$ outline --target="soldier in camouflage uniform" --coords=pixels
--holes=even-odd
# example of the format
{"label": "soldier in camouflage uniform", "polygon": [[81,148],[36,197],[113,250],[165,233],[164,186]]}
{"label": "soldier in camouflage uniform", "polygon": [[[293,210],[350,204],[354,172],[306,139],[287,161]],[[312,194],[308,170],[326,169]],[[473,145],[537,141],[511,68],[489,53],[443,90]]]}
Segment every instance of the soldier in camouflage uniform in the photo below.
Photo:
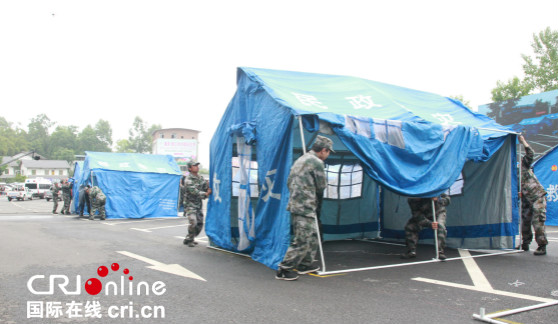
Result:
{"label": "soldier in camouflage uniform", "polygon": [[[408,198],[408,203],[411,210],[411,217],[406,224],[405,229],[407,252],[400,256],[405,259],[416,258],[416,248],[419,237],[419,233],[423,228],[430,227],[433,229],[437,229],[438,247],[438,257],[441,261],[446,259],[444,251],[447,232],[445,224],[446,222],[446,208],[444,208],[450,204],[450,197],[444,193],[440,197],[428,198]],[[435,201],[436,218],[436,222],[433,222],[432,205],[432,201]]]}
{"label": "soldier in camouflage uniform", "polygon": [[546,246],[548,243],[545,231],[546,211],[546,192],[544,188],[539,182],[531,168],[534,158],[534,150],[529,146],[524,137],[520,135],[519,138],[520,143],[525,147],[526,154],[523,157],[521,163],[521,191],[522,213],[522,243],[521,248],[525,251],[529,251],[529,246],[533,238],[533,234],[531,230],[531,225],[535,233],[535,239],[538,245],[537,249],[533,255],[546,255]]}
{"label": "soldier in camouflage uniform", "polygon": [[57,214],[58,205],[58,201],[60,200],[59,196],[61,191],[60,184],[56,182],[51,186],[50,191],[52,192],[53,206],[53,214]]}
{"label": "soldier in camouflage uniform", "polygon": [[189,224],[188,229],[188,233],[184,239],[183,244],[193,247],[196,245],[195,238],[202,230],[204,222],[204,216],[202,210],[202,200],[210,196],[211,190],[207,181],[202,176],[198,175],[200,162],[192,162],[194,161],[188,163],[188,167],[189,175],[186,177],[184,185],[184,211],[185,215],[188,219]]}
{"label": "soldier in camouflage uniform", "polygon": [[291,224],[293,228],[293,236],[289,247],[276,273],[276,279],[285,280],[298,280],[298,274],[305,274],[318,271],[320,267],[312,265],[319,246],[318,235],[316,227],[316,218],[319,217],[318,212],[322,202],[323,194],[327,184],[323,161],[327,159],[332,150],[333,142],[328,138],[318,135],[311,150],[296,160],[291,168],[288,180],[288,186],[290,194],[287,210],[291,213]]}
{"label": "soldier in camouflage uniform", "polygon": [[102,190],[97,186],[93,186],[89,191],[89,196],[91,203],[91,209],[89,219],[94,221],[95,214],[98,209],[99,215],[101,220],[105,220],[106,216],[105,211],[106,197]]}
{"label": "soldier in camouflage uniform", "polygon": [[70,215],[71,196],[72,184],[66,178],[63,183],[61,187],[62,194],[62,198],[64,203],[61,213],[62,214]]}

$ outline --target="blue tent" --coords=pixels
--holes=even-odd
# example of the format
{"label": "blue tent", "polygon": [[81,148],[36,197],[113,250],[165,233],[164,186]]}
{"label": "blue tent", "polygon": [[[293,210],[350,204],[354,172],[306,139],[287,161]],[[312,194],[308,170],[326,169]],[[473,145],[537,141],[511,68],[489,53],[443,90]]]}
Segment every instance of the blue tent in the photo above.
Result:
{"label": "blue tent", "polygon": [[[80,186],[84,186],[86,184],[81,184],[82,171],[83,167],[83,161],[77,161],[74,165],[74,173],[73,177],[74,181],[72,189],[73,196],[72,211],[75,213],[79,213],[79,192]],[[88,214],[87,205],[85,205],[84,212]]]}
{"label": "blue tent", "polygon": [[558,146],[556,146],[535,162],[533,166],[533,170],[540,183],[543,185],[547,192],[547,215],[546,225],[551,225],[558,226]]}
{"label": "blue tent", "polygon": [[181,171],[171,155],[154,155],[131,153],[86,152],[86,158],[84,162],[81,176],[79,180],[79,185],[90,184],[99,186],[106,196],[107,200],[105,205],[107,218],[139,218],[162,217],[177,217],[178,190]]}
{"label": "blue tent", "polygon": [[[208,202],[206,232],[212,243],[222,248],[249,254],[254,259],[274,269],[282,259],[290,241],[290,217],[286,209],[289,194],[286,182],[291,165],[313,142],[318,133],[333,139],[335,152],[326,162],[328,182],[321,217],[325,240],[380,237],[396,240],[404,239],[404,226],[410,214],[406,201],[402,196],[430,197],[443,193],[451,187],[460,187],[461,194],[454,196],[448,217],[448,247],[511,248],[518,232],[517,183],[515,140],[509,129],[496,123],[486,116],[472,112],[459,101],[433,94],[353,77],[248,68],[238,68],[237,89],[211,141],[210,183],[214,192]],[[427,231],[423,238],[427,242],[432,240],[432,234]]]}

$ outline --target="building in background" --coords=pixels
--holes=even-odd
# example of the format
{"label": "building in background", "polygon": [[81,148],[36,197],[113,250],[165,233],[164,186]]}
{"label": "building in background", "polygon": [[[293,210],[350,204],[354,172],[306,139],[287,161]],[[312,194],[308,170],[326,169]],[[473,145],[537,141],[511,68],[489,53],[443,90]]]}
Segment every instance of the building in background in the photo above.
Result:
{"label": "building in background", "polygon": [[[9,157],[3,157],[2,159],[3,163],[10,161],[7,165],[5,172],[0,177],[0,179],[6,179],[13,178],[19,175],[27,177],[28,179],[39,178],[43,178],[55,181],[68,178],[69,174],[70,166],[68,162],[64,160],[46,160],[45,157],[35,154],[33,156],[29,155],[25,152]],[[39,160],[35,160],[35,157],[39,157]]]}
{"label": "building in background", "polygon": [[198,157],[198,136],[201,131],[181,128],[169,128],[165,129],[161,129],[153,131],[152,136],[153,140],[152,145],[152,154],[169,155],[174,157],[182,172],[187,171],[187,163],[192,160],[197,161]]}

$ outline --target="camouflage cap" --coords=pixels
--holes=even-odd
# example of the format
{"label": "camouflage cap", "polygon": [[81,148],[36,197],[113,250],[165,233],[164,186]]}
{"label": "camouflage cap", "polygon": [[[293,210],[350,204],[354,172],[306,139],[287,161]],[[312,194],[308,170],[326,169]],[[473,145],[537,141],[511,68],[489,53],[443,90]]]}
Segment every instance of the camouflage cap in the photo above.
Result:
{"label": "camouflage cap", "polygon": [[330,139],[326,137],[319,135],[318,135],[314,143],[315,145],[319,145],[326,148],[335,153],[335,152],[333,149],[333,141]]}
{"label": "camouflage cap", "polygon": [[190,168],[193,166],[201,164],[199,162],[191,161],[187,163],[187,167]]}

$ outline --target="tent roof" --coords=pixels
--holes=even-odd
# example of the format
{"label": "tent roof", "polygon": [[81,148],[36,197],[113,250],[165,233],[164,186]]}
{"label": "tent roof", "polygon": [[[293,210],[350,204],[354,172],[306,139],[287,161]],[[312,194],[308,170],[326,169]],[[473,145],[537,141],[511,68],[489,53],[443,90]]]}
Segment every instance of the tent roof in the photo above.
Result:
{"label": "tent roof", "polygon": [[133,153],[120,153],[98,152],[92,152],[86,151],[86,160],[83,167],[89,170],[99,169],[106,170],[123,171],[149,173],[157,173],[181,175],[182,174],[175,160],[169,155],[156,155]]}
{"label": "tent roof", "polygon": [[297,115],[313,114],[322,115],[333,114],[412,122],[428,122],[445,125],[459,125],[477,127],[484,138],[505,136],[506,133],[491,130],[513,131],[510,127],[500,125],[485,115],[473,112],[457,100],[425,92],[350,76],[341,76],[241,67],[238,71],[239,77],[244,74],[254,81],[259,83],[276,101],[289,108]]}

